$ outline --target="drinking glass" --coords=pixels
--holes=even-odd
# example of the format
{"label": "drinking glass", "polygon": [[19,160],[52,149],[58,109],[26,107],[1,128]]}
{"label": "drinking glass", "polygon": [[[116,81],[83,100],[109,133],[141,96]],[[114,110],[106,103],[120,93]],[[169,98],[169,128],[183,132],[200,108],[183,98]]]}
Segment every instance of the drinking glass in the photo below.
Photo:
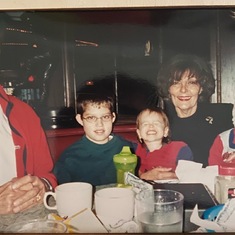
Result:
{"label": "drinking glass", "polygon": [[153,190],[146,190],[142,191],[136,195],[135,204],[136,202],[136,213],[137,221],[141,229],[141,232],[146,233],[181,233],[183,228],[183,204],[184,196],[179,192],[171,190],[161,189],[157,189]]}

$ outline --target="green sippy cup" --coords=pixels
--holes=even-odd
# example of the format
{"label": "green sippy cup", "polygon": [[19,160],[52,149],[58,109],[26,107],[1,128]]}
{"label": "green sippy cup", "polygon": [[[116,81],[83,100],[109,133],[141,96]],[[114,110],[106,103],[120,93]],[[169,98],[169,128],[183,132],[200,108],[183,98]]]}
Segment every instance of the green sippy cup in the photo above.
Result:
{"label": "green sippy cup", "polygon": [[125,183],[125,173],[129,172],[133,174],[135,173],[135,169],[137,164],[137,157],[136,155],[131,153],[130,148],[129,146],[123,146],[122,151],[118,154],[114,155],[113,160],[116,168],[117,174],[117,187],[130,187],[130,185],[126,184]]}

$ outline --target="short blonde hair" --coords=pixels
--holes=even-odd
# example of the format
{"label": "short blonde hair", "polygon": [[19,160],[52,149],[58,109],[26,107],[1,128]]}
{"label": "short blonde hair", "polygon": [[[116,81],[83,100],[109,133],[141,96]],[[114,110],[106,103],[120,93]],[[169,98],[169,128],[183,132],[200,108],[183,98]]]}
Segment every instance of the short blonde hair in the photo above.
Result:
{"label": "short blonde hair", "polygon": [[[165,127],[170,127],[169,120],[166,114],[163,110],[162,108],[158,107],[149,107],[144,109],[137,115],[136,122],[136,126],[138,130],[139,128],[140,122],[140,118],[143,113],[147,111],[147,112],[152,113],[157,113],[162,116]],[[170,142],[170,130],[169,128],[168,136],[163,138],[163,142],[168,143]]]}

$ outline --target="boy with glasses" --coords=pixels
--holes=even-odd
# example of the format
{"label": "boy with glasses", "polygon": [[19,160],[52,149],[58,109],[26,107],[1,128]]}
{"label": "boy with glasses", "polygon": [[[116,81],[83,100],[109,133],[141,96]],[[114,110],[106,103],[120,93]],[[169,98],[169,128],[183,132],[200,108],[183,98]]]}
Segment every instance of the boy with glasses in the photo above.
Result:
{"label": "boy with glasses", "polygon": [[106,97],[99,95],[94,95],[84,99],[78,100],[78,114],[76,115],[76,119],[79,124],[83,126],[84,132],[83,137],[65,150],[59,158],[54,167],[54,172],[57,178],[59,184],[69,182],[75,182],[77,181],[90,183],[94,186],[116,183],[116,170],[113,161],[113,156],[116,154],[121,152],[123,146],[130,146],[133,151],[134,146],[132,142],[128,141],[117,135],[111,134],[116,115],[113,109],[113,101],[110,97]]}

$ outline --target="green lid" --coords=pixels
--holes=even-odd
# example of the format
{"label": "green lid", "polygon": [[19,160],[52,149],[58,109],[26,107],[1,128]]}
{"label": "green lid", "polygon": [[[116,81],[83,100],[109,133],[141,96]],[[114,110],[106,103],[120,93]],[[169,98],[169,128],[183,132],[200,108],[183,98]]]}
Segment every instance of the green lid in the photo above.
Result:
{"label": "green lid", "polygon": [[118,154],[114,155],[113,160],[114,162],[119,163],[133,163],[137,161],[137,157],[136,155],[131,153],[130,148],[129,146],[123,146],[122,151]]}

